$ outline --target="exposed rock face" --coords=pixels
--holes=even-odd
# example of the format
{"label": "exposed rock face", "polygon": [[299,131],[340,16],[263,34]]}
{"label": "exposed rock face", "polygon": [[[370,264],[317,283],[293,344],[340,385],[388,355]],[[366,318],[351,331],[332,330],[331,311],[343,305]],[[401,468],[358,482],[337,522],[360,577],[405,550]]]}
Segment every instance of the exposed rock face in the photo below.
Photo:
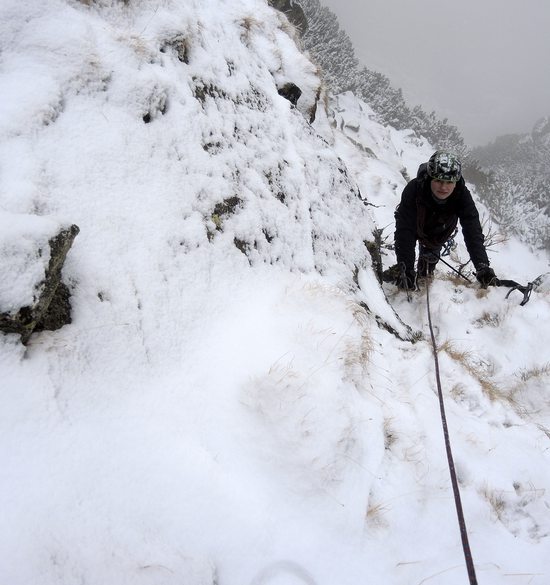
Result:
{"label": "exposed rock face", "polygon": [[290,82],[285,84],[280,88],[278,90],[279,95],[288,99],[295,107],[302,93],[301,89],[293,83]]}
{"label": "exposed rock face", "polygon": [[[33,295],[36,300],[32,304],[21,307],[15,312],[6,312],[0,313],[0,332],[20,334],[22,343],[26,344],[31,334],[35,331],[58,329],[71,322],[70,292],[68,288],[61,280],[61,274],[63,265],[68,252],[79,230],[75,224],[62,230],[48,242],[50,250],[49,260],[44,279],[40,284],[37,291],[33,291]],[[9,279],[15,276],[8,273],[3,277]],[[37,256],[41,256],[44,252],[37,248]]]}
{"label": "exposed rock face", "polygon": [[268,0],[269,5],[285,14],[291,24],[295,26],[301,36],[304,35],[308,28],[307,19],[301,6],[293,0]]}

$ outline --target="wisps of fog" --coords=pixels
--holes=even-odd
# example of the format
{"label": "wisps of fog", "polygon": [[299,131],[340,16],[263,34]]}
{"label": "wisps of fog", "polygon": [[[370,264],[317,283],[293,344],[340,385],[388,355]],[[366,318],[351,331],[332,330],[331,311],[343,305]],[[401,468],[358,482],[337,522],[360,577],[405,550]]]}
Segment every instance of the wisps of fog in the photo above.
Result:
{"label": "wisps of fog", "polygon": [[320,0],[337,15],[341,26],[349,35],[362,64],[386,74],[397,87],[401,87],[410,105],[420,104],[427,110],[434,109],[440,117],[448,117],[449,121],[458,126],[467,142],[473,145],[485,143],[502,134],[529,132],[538,118],[550,115],[550,3],[546,0],[464,0],[452,3],[432,0]]}

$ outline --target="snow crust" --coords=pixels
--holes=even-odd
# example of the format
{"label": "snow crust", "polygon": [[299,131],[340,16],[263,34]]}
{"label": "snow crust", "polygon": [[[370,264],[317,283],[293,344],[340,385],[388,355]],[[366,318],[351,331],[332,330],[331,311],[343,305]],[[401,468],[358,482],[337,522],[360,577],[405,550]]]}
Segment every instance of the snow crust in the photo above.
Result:
{"label": "snow crust", "polygon": [[[26,349],[14,334],[0,336],[3,405],[0,421],[1,582],[14,585],[67,583],[227,585],[456,584],[466,580],[439,418],[423,288],[410,303],[391,285],[379,286],[365,244],[382,227],[391,245],[393,212],[405,183],[432,152],[431,146],[412,134],[377,125],[368,106],[347,93],[320,103],[314,125],[307,123],[320,83],[316,68],[298,49],[294,33],[282,15],[258,0],[144,0],[138,3],[4,0],[0,9],[0,242],[6,242],[15,227],[41,242],[64,220],[80,226],[63,274],[72,287],[73,323],[58,331],[35,334]],[[542,585],[548,582],[550,518],[549,288],[544,278],[526,307],[502,288],[485,291],[450,278],[442,266],[430,290],[452,438],[476,568],[482,584]],[[513,240],[489,250],[497,275],[527,282],[548,271],[548,260]],[[46,259],[23,254],[15,260],[3,243],[0,252],[2,271],[33,275],[29,280],[1,284],[3,307],[20,301],[41,277]],[[304,92],[297,109],[277,93],[281,82],[294,81]],[[394,262],[391,250],[384,250],[384,268]],[[460,240],[455,259],[466,256]]]}

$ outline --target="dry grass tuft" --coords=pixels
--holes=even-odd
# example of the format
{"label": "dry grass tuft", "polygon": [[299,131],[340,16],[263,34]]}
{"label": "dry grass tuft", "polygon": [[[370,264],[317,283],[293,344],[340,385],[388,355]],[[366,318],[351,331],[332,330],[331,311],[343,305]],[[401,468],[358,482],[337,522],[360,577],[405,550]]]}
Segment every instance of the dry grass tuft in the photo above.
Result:
{"label": "dry grass tuft", "polygon": [[531,368],[525,369],[520,370],[517,375],[522,382],[526,382],[532,379],[535,379],[550,375],[550,362],[541,366],[536,366]]}
{"label": "dry grass tuft", "polygon": [[373,529],[381,529],[387,527],[388,523],[384,517],[385,513],[387,513],[389,509],[387,506],[381,503],[374,503],[369,498],[369,503],[366,514],[366,522],[369,527]]}
{"label": "dry grass tuft", "polygon": [[250,15],[243,18],[238,22],[243,31],[240,38],[244,41],[248,41],[253,30],[253,29],[260,30],[262,27],[262,23],[255,17]]}
{"label": "dry grass tuft", "polygon": [[455,347],[451,341],[448,340],[439,346],[438,350],[444,352],[453,360],[459,363],[479,384],[484,394],[492,401],[500,400],[509,404],[515,404],[511,393],[502,389],[495,383],[490,378],[493,372],[490,364],[482,359],[475,356],[472,352],[464,350],[460,350]]}
{"label": "dry grass tuft", "polygon": [[460,400],[463,399],[466,394],[466,388],[463,384],[459,383],[457,383],[452,387],[450,391],[450,395],[456,400]]}
{"label": "dry grass tuft", "polygon": [[475,326],[479,328],[484,327],[482,326],[499,327],[504,322],[509,312],[509,307],[505,307],[504,311],[489,312],[491,311],[484,311],[480,317],[474,321]]}
{"label": "dry grass tuft", "polygon": [[360,366],[361,368],[365,368],[370,359],[370,357],[372,350],[372,343],[370,338],[365,333],[361,337],[361,342],[357,344],[353,343],[353,344],[350,343],[346,349],[344,361],[346,369],[356,366]]}
{"label": "dry grass tuft", "polygon": [[504,497],[504,492],[501,490],[494,490],[489,488],[487,484],[485,486],[478,490],[479,494],[485,499],[487,500],[497,517],[501,522],[503,519],[503,515],[507,505],[507,503]]}
{"label": "dry grass tuft", "polygon": [[479,288],[477,289],[476,290],[475,295],[477,299],[483,299],[487,297],[489,293],[489,289],[487,288]]}
{"label": "dry grass tuft", "polygon": [[[453,272],[446,272],[441,274],[440,278],[451,283],[456,287],[462,287],[470,285],[465,279]],[[468,278],[470,277],[465,274]]]}
{"label": "dry grass tuft", "polygon": [[367,329],[369,317],[365,309],[358,304],[353,302],[348,305],[355,320],[362,329],[361,338],[360,343],[350,343],[347,348],[345,358],[345,364],[346,368],[358,365],[365,368],[370,359],[373,348],[373,344]]}
{"label": "dry grass tuft", "polygon": [[[545,408],[544,404],[548,405],[546,399],[538,403],[527,400],[527,405],[523,405],[526,391],[528,394],[529,383],[535,383],[535,388],[538,386],[545,387],[546,383],[544,379],[550,376],[550,363],[545,364],[522,369],[515,373],[515,377],[519,380],[516,383],[510,386],[508,392],[511,398],[512,404],[517,414],[524,419],[531,420],[533,416],[538,414]],[[537,425],[541,431],[543,431],[550,439],[550,435],[547,429],[541,425]]]}

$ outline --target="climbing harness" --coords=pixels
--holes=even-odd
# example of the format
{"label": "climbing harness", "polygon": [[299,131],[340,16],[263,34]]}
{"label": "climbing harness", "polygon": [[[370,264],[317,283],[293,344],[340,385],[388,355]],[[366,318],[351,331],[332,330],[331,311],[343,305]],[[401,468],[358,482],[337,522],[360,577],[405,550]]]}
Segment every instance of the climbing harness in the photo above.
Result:
{"label": "climbing harness", "polygon": [[455,236],[456,236],[458,232],[458,227],[454,231],[448,239],[443,245],[442,250],[440,254],[440,257],[446,256],[450,256],[451,252],[457,248],[457,244],[455,240]]}
{"label": "climbing harness", "polygon": [[470,585],[477,585],[477,579],[469,542],[459,489],[451,447],[448,429],[443,395],[441,383],[437,347],[433,328],[430,309],[429,286],[429,282],[430,278],[428,276],[426,288],[427,312],[435,365],[436,380],[438,391],[441,418],[445,442],[448,463],[451,479],[462,544]]}

